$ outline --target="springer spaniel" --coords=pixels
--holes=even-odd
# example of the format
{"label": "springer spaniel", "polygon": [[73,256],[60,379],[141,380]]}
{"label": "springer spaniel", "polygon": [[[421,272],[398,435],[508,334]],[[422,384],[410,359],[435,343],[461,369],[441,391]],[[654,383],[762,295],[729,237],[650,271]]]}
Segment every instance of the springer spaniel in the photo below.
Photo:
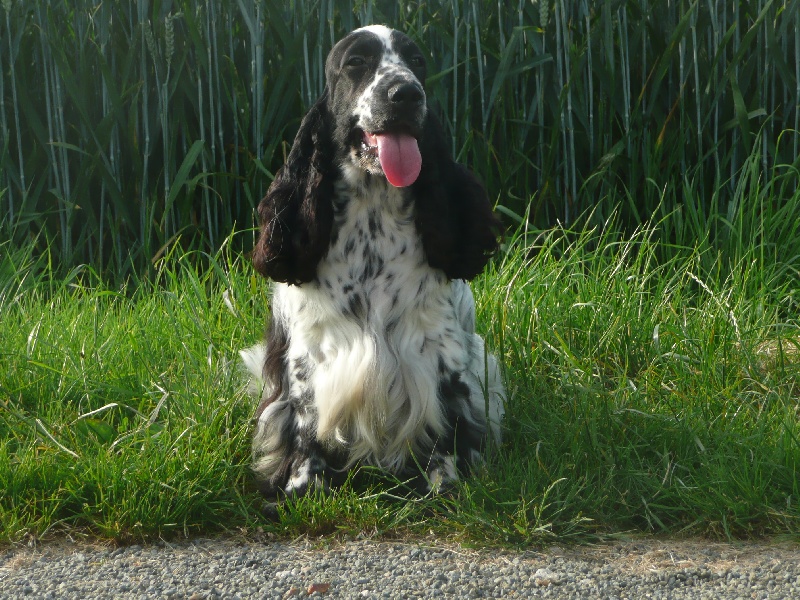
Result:
{"label": "springer spaniel", "polygon": [[252,466],[262,493],[269,498],[338,485],[356,464],[369,464],[409,480],[417,490],[440,490],[479,461],[487,440],[499,442],[504,392],[497,364],[475,332],[475,303],[467,281],[480,273],[496,248],[499,226],[483,187],[467,169],[452,160],[441,126],[425,103],[426,62],[417,46],[406,35],[379,25],[355,30],[336,44],[326,59],[326,91],[303,119],[287,160],[258,207],[261,229],[252,260],[257,271],[275,282],[265,343],[241,352],[243,360],[254,376],[261,399],[252,445]]}

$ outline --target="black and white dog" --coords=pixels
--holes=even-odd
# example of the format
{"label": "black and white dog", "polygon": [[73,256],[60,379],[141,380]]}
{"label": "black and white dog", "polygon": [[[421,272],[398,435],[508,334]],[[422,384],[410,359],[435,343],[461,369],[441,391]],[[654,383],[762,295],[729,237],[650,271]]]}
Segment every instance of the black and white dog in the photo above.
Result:
{"label": "black and white dog", "polygon": [[336,485],[353,465],[370,464],[412,481],[419,489],[438,490],[478,461],[487,440],[499,441],[504,393],[498,366],[475,331],[475,306],[467,281],[480,273],[497,246],[499,226],[483,187],[469,171],[452,160],[440,124],[427,107],[424,89],[427,65],[418,47],[406,35],[379,25],[356,30],[336,44],[326,59],[326,90],[303,120],[288,158],[258,208],[261,228],[253,259],[257,272],[275,281],[266,343],[241,352],[245,363],[255,376],[261,398],[253,440],[253,467],[262,493],[272,497]]}

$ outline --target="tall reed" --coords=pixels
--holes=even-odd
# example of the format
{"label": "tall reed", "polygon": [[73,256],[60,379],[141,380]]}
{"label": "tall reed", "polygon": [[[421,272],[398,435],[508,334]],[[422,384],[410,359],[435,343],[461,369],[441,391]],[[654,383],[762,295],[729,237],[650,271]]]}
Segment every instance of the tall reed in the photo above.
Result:
{"label": "tall reed", "polygon": [[[230,229],[251,227],[254,208],[283,159],[303,112],[323,90],[325,53],[344,32],[370,22],[384,22],[409,32],[432,59],[428,92],[453,140],[453,154],[476,169],[506,216],[542,226],[573,219],[591,208],[599,221],[619,207],[620,222],[630,230],[660,211],[727,215],[755,144],[760,143],[758,176],[767,181],[778,167],[794,183],[775,187],[776,193],[797,187],[800,110],[800,0],[743,0],[735,2],[672,0],[543,0],[386,3],[378,0],[297,0],[287,3],[234,0],[164,3],[63,0],[33,3],[3,1],[0,22],[0,200],[2,236],[19,240],[40,231],[64,264],[90,263],[115,278],[143,270],[172,242],[212,250]],[[690,243],[702,230],[670,230],[673,243]],[[684,195],[687,180],[697,194]]]}

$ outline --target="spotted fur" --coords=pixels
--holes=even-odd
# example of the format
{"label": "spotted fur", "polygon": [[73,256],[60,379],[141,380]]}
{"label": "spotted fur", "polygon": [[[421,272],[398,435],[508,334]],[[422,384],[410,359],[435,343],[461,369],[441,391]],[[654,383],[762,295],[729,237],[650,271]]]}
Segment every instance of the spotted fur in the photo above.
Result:
{"label": "spotted fur", "polygon": [[[264,495],[301,494],[312,488],[336,486],[356,464],[372,464],[399,476],[419,480],[421,488],[438,489],[479,461],[488,439],[499,441],[504,394],[498,366],[475,331],[475,302],[466,280],[480,273],[497,245],[498,224],[482,186],[469,171],[450,158],[447,141],[425,100],[426,65],[417,46],[402,33],[375,25],[351,33],[334,46],[326,62],[326,90],[304,119],[287,160],[259,206],[261,229],[253,261],[260,274],[275,280],[266,342],[241,353],[253,375],[261,397],[253,439],[253,469]],[[390,186],[374,153],[364,143],[364,131],[401,131],[416,137],[423,161],[418,179],[407,188]]]}

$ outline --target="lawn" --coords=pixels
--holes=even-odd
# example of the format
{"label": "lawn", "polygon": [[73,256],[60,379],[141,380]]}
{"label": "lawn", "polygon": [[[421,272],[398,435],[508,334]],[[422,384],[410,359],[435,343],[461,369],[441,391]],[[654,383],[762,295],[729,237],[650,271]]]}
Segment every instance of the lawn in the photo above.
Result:
{"label": "lawn", "polygon": [[666,220],[623,235],[613,220],[604,225],[517,232],[506,237],[502,254],[474,284],[480,329],[503,362],[509,396],[503,447],[450,497],[405,499],[394,481],[360,477],[329,497],[310,497],[283,505],[275,522],[262,517],[248,470],[249,436],[255,403],[248,395],[237,351],[260,338],[268,308],[268,287],[229,243],[213,256],[171,246],[146,277],[113,287],[86,267],[65,274],[31,249],[0,245],[0,490],[0,542],[71,533],[125,541],[260,529],[280,537],[324,534],[397,536],[428,532],[474,544],[525,544],[634,531],[737,537],[800,532],[800,438],[797,294],[780,251],[764,242],[744,244],[733,261],[699,241],[695,247],[673,247],[658,239]]}

